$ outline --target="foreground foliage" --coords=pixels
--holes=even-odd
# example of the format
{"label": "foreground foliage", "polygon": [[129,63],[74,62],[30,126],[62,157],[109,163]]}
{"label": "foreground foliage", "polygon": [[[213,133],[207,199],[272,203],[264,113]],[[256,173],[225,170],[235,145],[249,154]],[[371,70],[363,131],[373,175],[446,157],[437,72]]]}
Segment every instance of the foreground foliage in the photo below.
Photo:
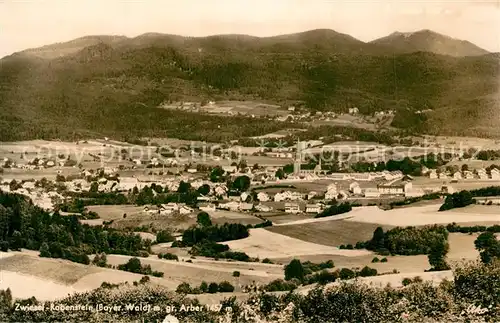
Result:
{"label": "foreground foliage", "polygon": [[[438,286],[416,280],[404,288],[378,288],[359,283],[345,282],[332,286],[314,289],[306,295],[295,293],[277,295],[265,293],[251,294],[247,301],[238,302],[233,298],[222,301],[220,310],[216,307],[202,307],[202,311],[180,310],[182,305],[200,305],[196,301],[149,284],[110,289],[102,288],[93,291],[70,296],[60,301],[45,303],[45,311],[15,311],[17,304],[40,304],[34,299],[13,302],[9,291],[1,291],[0,296],[0,321],[56,321],[129,322],[135,320],[148,321],[163,320],[167,314],[166,307],[176,307],[178,311],[171,313],[183,322],[368,322],[497,322],[500,318],[500,262],[496,261],[488,265],[472,263],[456,269],[454,281],[444,281]],[[117,310],[105,311],[91,311],[87,310],[71,311],[48,310],[52,304],[73,305],[79,304],[116,306]],[[151,306],[149,311],[130,307],[130,304]],[[211,286],[203,286],[204,290]]]}

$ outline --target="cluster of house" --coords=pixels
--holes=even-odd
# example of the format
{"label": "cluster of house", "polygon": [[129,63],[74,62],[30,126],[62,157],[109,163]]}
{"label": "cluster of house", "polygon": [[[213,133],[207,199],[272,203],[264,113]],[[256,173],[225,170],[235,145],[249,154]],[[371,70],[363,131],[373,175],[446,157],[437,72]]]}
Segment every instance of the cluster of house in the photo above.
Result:
{"label": "cluster of house", "polygon": [[[340,116],[344,115],[344,113],[337,113],[329,111],[325,112],[318,111],[314,114],[310,112],[305,112],[299,113],[295,106],[290,106],[287,110],[289,114],[277,117],[275,120],[284,122],[285,121],[304,121],[302,120],[311,121],[330,121]],[[359,114],[359,108],[355,107],[352,107],[347,109],[347,114],[351,115],[355,115]]]}
{"label": "cluster of house", "polygon": [[149,214],[154,214],[167,215],[178,214],[185,215],[192,214],[195,210],[192,208],[183,203],[176,203],[172,202],[170,203],[162,204],[158,206],[151,205],[145,206],[144,207],[143,211]]}
{"label": "cluster of house", "polygon": [[393,110],[389,110],[385,111],[376,111],[374,114],[375,117],[390,116],[395,114],[395,111]]}
{"label": "cluster of house", "polygon": [[15,168],[27,170],[43,169],[58,166],[64,166],[68,165],[68,159],[59,159],[59,160],[44,158],[33,158],[25,162],[27,163],[18,163],[15,161],[4,156],[1,167],[6,168]]}
{"label": "cluster of house", "polygon": [[472,179],[489,180],[487,179],[496,180],[500,180],[500,170],[496,168],[492,168],[489,175],[487,171],[483,168],[475,170],[474,172],[468,170],[462,171],[457,171],[453,173],[449,172],[450,171],[439,172],[435,169],[429,170],[428,175],[429,179],[448,179],[457,180],[468,179]]}
{"label": "cluster of house", "polygon": [[0,186],[0,191],[15,193],[23,195],[31,199],[34,205],[36,205],[44,209],[53,210],[54,206],[64,200],[64,197],[59,193],[55,191],[50,191],[46,192],[43,188],[36,187],[34,181],[23,181],[19,186],[19,187],[11,191],[11,188],[8,182],[3,182]]}

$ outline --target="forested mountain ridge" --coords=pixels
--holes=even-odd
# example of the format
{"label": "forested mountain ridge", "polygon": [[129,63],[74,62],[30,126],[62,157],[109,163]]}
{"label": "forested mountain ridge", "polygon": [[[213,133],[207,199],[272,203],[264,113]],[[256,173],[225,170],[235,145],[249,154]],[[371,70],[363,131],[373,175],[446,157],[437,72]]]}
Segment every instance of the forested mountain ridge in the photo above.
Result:
{"label": "forested mountain ridge", "polygon": [[475,56],[485,55],[489,52],[467,41],[456,39],[428,30],[419,30],[421,31],[407,33],[401,32],[395,32],[387,36],[375,40],[369,43],[384,46],[392,47],[395,51],[402,53],[409,53],[419,51],[425,51],[443,55],[456,56],[456,57]]}
{"label": "forested mountain ridge", "polygon": [[[88,136],[104,134],[142,136],[189,134],[195,137],[203,137],[202,132],[221,132],[221,138],[255,135],[281,126],[272,122],[251,122],[244,118],[239,121],[220,117],[198,116],[154,108],[161,102],[184,100],[194,101],[232,99],[239,100],[266,100],[285,105],[291,102],[301,104],[312,110],[345,111],[348,107],[357,106],[362,114],[391,109],[398,111],[394,126],[434,133],[464,134],[464,128],[479,135],[494,135],[497,128],[489,114],[498,110],[499,54],[464,57],[454,57],[426,52],[396,53],[391,47],[361,42],[352,37],[329,30],[315,30],[302,33],[264,38],[240,35],[226,35],[197,38],[158,34],[145,34],[135,38],[109,36],[91,36],[68,43],[44,46],[45,55],[34,55],[37,51],[33,49],[0,59],[0,140],[13,140],[33,138],[59,138],[74,134]],[[449,115],[468,117],[450,121]],[[414,114],[422,110],[433,110],[425,114]]]}

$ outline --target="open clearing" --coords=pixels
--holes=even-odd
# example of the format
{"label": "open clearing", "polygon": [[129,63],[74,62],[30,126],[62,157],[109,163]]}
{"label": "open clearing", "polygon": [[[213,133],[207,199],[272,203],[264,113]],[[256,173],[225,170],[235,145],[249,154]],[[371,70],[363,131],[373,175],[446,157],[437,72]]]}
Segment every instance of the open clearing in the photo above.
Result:
{"label": "open clearing", "polygon": [[14,298],[27,298],[34,296],[39,300],[47,301],[65,297],[71,293],[88,291],[99,287],[104,282],[118,283],[139,281],[142,275],[74,263],[69,261],[58,259],[42,258],[33,255],[29,252],[10,252],[7,258],[3,252],[0,262],[0,289],[11,288]]}
{"label": "open clearing", "polygon": [[50,301],[66,297],[69,294],[82,291],[63,284],[57,283],[30,275],[23,274],[15,272],[2,270],[0,273],[0,289],[4,290],[10,288],[14,299],[26,299],[34,296],[38,300]]}
{"label": "open clearing", "polygon": [[137,215],[145,215],[144,207],[132,205],[93,205],[85,207],[90,211],[98,213],[100,219],[107,220],[113,220],[122,219],[124,214],[127,214],[127,217]]}
{"label": "open clearing", "polygon": [[[274,226],[265,229],[269,231],[305,241],[324,245],[337,247],[342,244],[355,244],[360,241],[366,241],[372,238],[373,232],[379,226],[378,224],[355,222],[342,220],[325,221],[301,224]],[[383,226],[384,230],[391,228],[390,226]]]}
{"label": "open clearing", "polygon": [[366,223],[374,223],[382,225],[399,226],[416,226],[432,224],[447,224],[455,222],[465,224],[473,224],[479,222],[483,222],[500,223],[500,214],[483,214],[477,213],[471,214],[461,211],[455,209],[438,213],[439,206],[435,205],[427,205],[410,208],[400,208],[384,211],[375,206],[369,207],[360,207],[355,209],[360,211],[351,214],[354,215],[345,221],[363,222]]}
{"label": "open clearing", "polygon": [[219,224],[230,223],[240,223],[245,225],[250,224],[254,225],[262,222],[262,220],[250,214],[238,212],[219,210],[211,211],[207,212],[210,216],[213,223]]}
{"label": "open clearing", "polygon": [[96,267],[87,266],[69,262],[61,259],[42,258],[35,256],[26,254],[19,252],[15,252],[12,256],[0,258],[0,267],[2,271],[5,270],[34,276],[63,284],[73,284],[83,277],[90,274],[95,273],[100,271],[100,268]]}
{"label": "open clearing", "polygon": [[292,256],[325,254],[332,255],[359,256],[372,253],[362,250],[342,250],[334,247],[312,243],[293,238],[263,229],[251,229],[250,236],[244,239],[229,241],[227,243],[231,249],[244,252],[253,257],[257,257],[261,259],[268,258],[280,258]]}
{"label": "open clearing", "polygon": [[[140,280],[143,275],[107,268],[83,265],[60,259],[40,258],[34,252],[24,251],[18,252],[0,253],[0,288],[11,288],[15,298],[27,298],[34,296],[40,300],[51,300],[64,297],[70,293],[87,291],[100,287],[103,282],[116,283],[132,282]],[[238,291],[242,286],[254,282],[264,284],[283,276],[283,268],[278,265],[254,263],[230,262],[200,259],[192,259],[193,263],[161,260],[154,256],[147,258],[140,258],[142,265],[151,265],[152,269],[164,272],[164,278],[150,277],[152,283],[173,290],[182,282],[198,285],[203,281],[210,282],[219,282],[226,280],[232,283]],[[127,262],[130,256],[114,255],[107,255],[108,263],[115,266]],[[235,279],[232,275],[235,270],[240,271],[241,276]]]}
{"label": "open clearing", "polygon": [[[372,259],[377,255],[374,254],[349,257],[338,255],[319,255],[312,255],[292,256],[272,259],[275,263],[285,264],[289,263],[292,259],[296,258],[302,261],[310,261],[316,263],[324,262],[330,260],[334,262],[336,268],[360,268],[367,266],[374,268],[380,273],[388,273],[396,269],[401,273],[409,273],[419,271],[423,272],[430,268],[427,255],[403,256],[387,256],[388,261],[384,263],[371,263]],[[450,265],[454,265],[464,261],[477,260],[480,254],[475,249],[474,242],[479,234],[474,234],[450,233],[448,239],[450,245],[450,249],[447,255],[447,260]],[[381,260],[385,256],[376,256]]]}
{"label": "open clearing", "polygon": [[[278,278],[282,278],[284,273],[276,273],[276,270],[270,273],[265,269],[269,267],[256,268],[253,270],[243,268],[237,262],[233,268],[231,262],[223,262],[224,266],[213,266],[209,263],[191,263],[179,261],[180,262],[160,259],[154,256],[147,258],[140,258],[142,265],[150,265],[153,270],[164,272],[164,276],[161,280],[166,280],[170,282],[169,287],[175,289],[181,282],[187,282],[193,285],[199,285],[202,281],[211,282],[220,282],[226,280],[232,283],[237,288],[242,285],[246,285],[253,282],[266,283]],[[131,258],[130,256],[114,255],[107,255],[108,263],[112,265],[117,265],[125,263]],[[236,270],[240,271],[240,277],[236,278],[231,275]]]}

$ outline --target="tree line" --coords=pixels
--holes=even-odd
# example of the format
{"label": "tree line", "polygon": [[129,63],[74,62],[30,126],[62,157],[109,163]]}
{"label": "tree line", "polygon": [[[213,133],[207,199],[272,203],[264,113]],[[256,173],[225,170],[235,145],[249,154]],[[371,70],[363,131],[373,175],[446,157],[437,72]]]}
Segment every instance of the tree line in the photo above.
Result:
{"label": "tree line", "polygon": [[61,216],[58,212],[50,213],[34,205],[30,200],[19,194],[0,192],[0,246],[3,251],[12,250],[19,250],[23,248],[34,250],[40,250],[41,256],[45,257],[62,258],[88,264],[89,260],[87,255],[95,253],[111,253],[127,255],[147,255],[150,250],[151,240],[142,240],[140,236],[132,233],[127,233],[101,226],[91,226],[81,223],[75,215]]}

